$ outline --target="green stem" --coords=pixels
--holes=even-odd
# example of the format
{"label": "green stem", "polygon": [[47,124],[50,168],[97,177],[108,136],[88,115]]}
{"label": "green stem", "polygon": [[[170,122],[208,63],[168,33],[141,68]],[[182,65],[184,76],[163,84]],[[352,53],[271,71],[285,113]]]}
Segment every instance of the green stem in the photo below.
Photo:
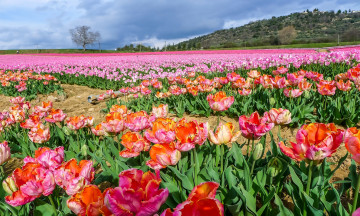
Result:
{"label": "green stem", "polygon": [[247,152],[246,156],[249,157],[249,149],[250,143],[250,139],[248,139],[247,148]]}
{"label": "green stem", "polygon": [[256,160],[253,160],[252,167],[251,166],[250,178],[252,176],[255,164]]}
{"label": "green stem", "polygon": [[55,216],[57,216],[57,210],[54,202],[52,198],[52,195],[49,195],[48,197],[53,208],[55,212]]}
{"label": "green stem", "polygon": [[254,150],[254,139],[253,137],[252,142],[251,150],[250,157],[248,159],[249,162],[251,158],[252,158]]}
{"label": "green stem", "polygon": [[0,165],[0,178],[1,180],[4,175],[5,177],[5,174],[4,169],[2,165]]}
{"label": "green stem", "polygon": [[351,212],[351,215],[356,209],[357,205],[357,201],[359,192],[360,184],[360,172],[358,175],[358,179],[354,193],[355,194],[354,197],[353,204]]}
{"label": "green stem", "polygon": [[[309,195],[311,183],[312,178],[313,162],[311,159],[309,166],[307,167],[309,168],[308,175],[308,179],[305,193],[307,194],[305,195]],[[303,214],[303,216],[306,216],[307,214],[306,208],[306,204],[305,197],[304,198]]]}
{"label": "green stem", "polygon": [[221,167],[220,165],[221,169],[221,174],[223,174],[223,169],[224,169],[223,165],[224,161],[224,144],[222,144],[220,145],[221,149],[221,156],[220,154],[221,158],[220,161],[221,159]]}
{"label": "green stem", "polygon": [[198,166],[197,159],[198,161],[197,157],[196,146],[193,150],[194,162],[195,166],[194,167],[194,185],[197,186],[198,184],[197,176],[198,174]]}

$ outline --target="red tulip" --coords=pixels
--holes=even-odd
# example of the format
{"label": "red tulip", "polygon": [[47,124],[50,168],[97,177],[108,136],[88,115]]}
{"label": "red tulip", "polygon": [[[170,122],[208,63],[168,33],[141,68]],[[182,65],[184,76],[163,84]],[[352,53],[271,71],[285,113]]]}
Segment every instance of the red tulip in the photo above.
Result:
{"label": "red tulip", "polygon": [[190,194],[188,198],[185,202],[179,204],[174,210],[174,212],[171,211],[171,209],[166,209],[160,216],[178,216],[183,215],[200,216],[207,215],[211,216],[213,215],[220,216],[224,216],[224,210],[223,206],[220,201],[215,198],[217,188],[219,187],[219,184],[215,182],[204,182],[199,185],[194,187]]}
{"label": "red tulip", "polygon": [[240,116],[239,119],[239,125],[242,135],[243,136],[248,139],[259,139],[274,127],[274,123],[268,123],[266,117],[260,118],[259,114],[255,111],[250,117],[246,117],[245,115]]}
{"label": "red tulip", "polygon": [[176,142],[175,147],[180,151],[188,151],[194,148],[196,144],[201,145],[206,141],[208,134],[208,123],[203,123],[197,124],[199,123],[195,120],[187,122],[186,121],[185,119],[181,119],[177,124],[175,131],[176,137],[178,141]]}

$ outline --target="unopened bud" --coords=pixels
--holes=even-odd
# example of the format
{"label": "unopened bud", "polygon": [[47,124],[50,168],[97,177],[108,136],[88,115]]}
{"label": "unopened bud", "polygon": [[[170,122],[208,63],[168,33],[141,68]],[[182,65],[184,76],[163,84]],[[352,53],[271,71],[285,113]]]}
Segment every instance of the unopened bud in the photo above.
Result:
{"label": "unopened bud", "polygon": [[305,98],[308,99],[310,98],[310,92],[309,91],[305,91],[304,94]]}
{"label": "unopened bud", "polygon": [[326,80],[328,81],[332,81],[332,78],[331,77],[327,77]]}
{"label": "unopened bud", "polygon": [[81,151],[82,154],[85,158],[87,155],[87,151],[88,147],[84,144],[83,146],[82,144]]}
{"label": "unopened bud", "polygon": [[263,145],[261,144],[257,144],[254,149],[253,154],[253,159],[256,160],[260,159],[263,151]]}
{"label": "unopened bud", "polygon": [[270,176],[273,177],[277,176],[282,170],[283,169],[283,165],[281,161],[277,158],[273,158],[269,161],[268,165],[268,169],[267,171]]}
{"label": "unopened bud", "polygon": [[274,98],[270,98],[269,102],[270,102],[271,107],[273,107],[276,102]]}
{"label": "unopened bud", "polygon": [[8,176],[10,177],[8,177],[2,182],[2,186],[5,192],[9,194],[11,194],[16,191],[18,190],[18,189],[12,177]]}
{"label": "unopened bud", "polygon": [[62,129],[65,135],[69,136],[70,134],[70,129],[66,126],[65,125]]}

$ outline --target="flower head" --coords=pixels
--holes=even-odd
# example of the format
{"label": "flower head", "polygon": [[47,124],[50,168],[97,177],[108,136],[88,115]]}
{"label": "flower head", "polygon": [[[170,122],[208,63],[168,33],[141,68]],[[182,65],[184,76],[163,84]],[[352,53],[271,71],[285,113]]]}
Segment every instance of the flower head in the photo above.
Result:
{"label": "flower head", "polygon": [[285,146],[284,142],[280,142],[279,145],[282,152],[289,157],[295,160],[300,161],[306,159],[316,161],[321,161],[326,157],[330,157],[337,149],[343,141],[343,137],[344,131],[341,129],[337,129],[333,123],[328,124],[318,123],[312,123],[307,125],[303,125],[296,135],[296,143],[291,142],[292,148]]}
{"label": "flower head", "polygon": [[214,95],[210,94],[207,96],[207,100],[209,104],[210,107],[215,111],[224,111],[228,109],[233,103],[234,102],[234,98],[233,96],[227,97],[225,92],[221,91],[219,92],[218,92]]}
{"label": "flower head", "polygon": [[260,115],[256,112],[255,112],[249,117],[243,115],[239,117],[239,125],[242,135],[243,136],[248,139],[259,139],[274,127],[274,123],[270,123],[266,121],[269,120],[265,117],[261,118]]}

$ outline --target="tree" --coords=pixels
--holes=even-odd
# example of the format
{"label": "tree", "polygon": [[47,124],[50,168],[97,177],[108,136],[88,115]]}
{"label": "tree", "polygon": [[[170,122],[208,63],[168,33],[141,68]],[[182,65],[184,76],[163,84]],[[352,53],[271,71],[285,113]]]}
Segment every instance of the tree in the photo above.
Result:
{"label": "tree", "polygon": [[86,46],[89,45],[93,44],[100,41],[100,37],[101,37],[99,32],[93,32],[89,31],[91,27],[87,26],[78,26],[75,28],[70,30],[71,37],[73,42],[78,45],[83,47],[83,50],[86,51]]}
{"label": "tree", "polygon": [[278,37],[280,41],[281,44],[288,44],[290,43],[296,38],[297,34],[297,33],[294,27],[292,26],[288,26],[286,27],[285,27],[278,32]]}

